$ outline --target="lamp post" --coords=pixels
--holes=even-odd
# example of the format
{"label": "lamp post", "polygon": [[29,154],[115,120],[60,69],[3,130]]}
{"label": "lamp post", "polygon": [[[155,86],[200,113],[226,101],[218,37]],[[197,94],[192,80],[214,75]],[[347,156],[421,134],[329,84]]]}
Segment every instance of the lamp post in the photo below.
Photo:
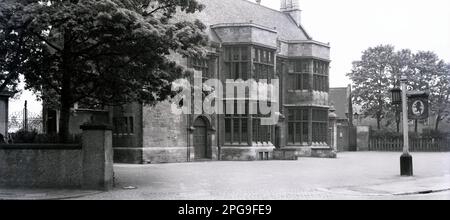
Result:
{"label": "lamp post", "polygon": [[403,154],[401,157],[401,176],[413,176],[413,159],[410,153],[409,152],[409,136],[408,115],[408,110],[407,89],[407,78],[406,76],[402,76],[401,80],[402,94],[402,98],[403,120],[403,129],[404,143]]}
{"label": "lamp post", "polygon": [[404,146],[403,147],[403,153],[400,159],[401,176],[413,176],[413,159],[409,151],[409,137],[408,114],[408,109],[407,86],[407,77],[402,75],[400,82],[402,88],[395,88],[391,90],[392,96],[392,103],[395,105],[402,105],[403,137]]}

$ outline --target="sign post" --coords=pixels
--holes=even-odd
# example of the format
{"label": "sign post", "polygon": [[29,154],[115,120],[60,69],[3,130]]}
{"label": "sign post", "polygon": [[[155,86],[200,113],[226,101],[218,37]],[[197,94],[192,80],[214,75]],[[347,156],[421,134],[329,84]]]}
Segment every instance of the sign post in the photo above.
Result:
{"label": "sign post", "polygon": [[409,151],[409,136],[408,115],[408,108],[407,87],[406,82],[407,84],[407,79],[404,75],[401,79],[402,94],[403,122],[403,128],[404,144],[403,153],[400,160],[401,170],[401,176],[413,176],[413,159]]}
{"label": "sign post", "polygon": [[400,160],[401,172],[401,176],[413,176],[413,159],[410,153],[409,142],[409,129],[408,120],[421,120],[429,118],[429,93],[423,92],[407,92],[407,81],[408,81],[406,76],[402,76],[400,82],[402,88],[395,88],[391,89],[392,97],[392,104],[396,106],[402,105],[403,135],[404,140],[403,153]]}

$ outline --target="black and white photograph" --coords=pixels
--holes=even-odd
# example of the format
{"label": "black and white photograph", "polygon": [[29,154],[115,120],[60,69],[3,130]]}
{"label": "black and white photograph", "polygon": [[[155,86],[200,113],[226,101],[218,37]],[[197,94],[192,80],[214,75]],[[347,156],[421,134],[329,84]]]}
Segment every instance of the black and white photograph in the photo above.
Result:
{"label": "black and white photograph", "polygon": [[[209,217],[223,215],[268,216],[278,211],[269,201],[337,200],[450,200],[450,0],[113,0],[0,0],[0,200],[122,200],[179,201],[171,209],[173,215]],[[220,201],[220,207],[196,206],[186,201]]]}

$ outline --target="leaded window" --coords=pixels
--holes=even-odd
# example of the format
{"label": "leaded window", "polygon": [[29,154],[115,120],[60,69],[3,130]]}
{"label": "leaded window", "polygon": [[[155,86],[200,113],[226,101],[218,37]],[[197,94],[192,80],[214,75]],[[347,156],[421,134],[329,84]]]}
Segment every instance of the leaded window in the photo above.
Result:
{"label": "leaded window", "polygon": [[114,126],[113,130],[113,134],[116,135],[133,135],[134,133],[134,118],[132,117],[114,117],[113,120],[113,126]]}
{"label": "leaded window", "polygon": [[[274,133],[274,127],[270,125],[263,125],[262,123],[262,119],[265,118],[270,118],[271,114],[261,114],[261,112],[259,108],[259,104],[258,102],[254,102],[252,108],[257,109],[257,114],[252,115],[252,132],[253,142],[259,144],[268,144],[272,142],[273,141]],[[269,102],[267,107],[271,106]]]}
{"label": "leaded window", "polygon": [[260,47],[254,47],[252,50],[254,69],[254,79],[258,81],[261,80],[267,80],[267,82],[270,82],[270,80],[275,78],[275,51],[273,50]]}
{"label": "leaded window", "polygon": [[[248,102],[242,103],[238,103],[236,100],[234,103],[234,111],[230,111],[230,109],[226,107],[225,122],[225,143],[230,144],[244,145],[248,145],[248,141],[249,135],[248,136],[249,117]],[[243,109],[239,112],[238,109]]]}
{"label": "leaded window", "polygon": [[[328,132],[328,109],[324,108],[308,108],[305,107],[301,108],[292,108],[288,110],[288,145],[310,145],[310,139],[313,143],[324,144],[327,142]],[[312,125],[310,128],[310,124]],[[310,138],[310,134],[312,135]]]}
{"label": "leaded window", "polygon": [[248,46],[229,46],[224,48],[225,54],[225,73],[226,71],[225,79],[231,79],[235,80],[239,79],[246,80],[249,78],[250,72],[250,63],[249,50],[250,50]]}
{"label": "leaded window", "polygon": [[327,142],[328,128],[328,109],[323,108],[313,108],[312,111],[312,134],[313,132],[312,141],[315,143],[325,143]]}
{"label": "leaded window", "polygon": [[308,143],[309,141],[309,121],[310,109],[306,108],[293,108],[288,110],[288,144],[297,145],[303,145]]}
{"label": "leaded window", "polygon": [[291,89],[296,90],[309,90],[310,88],[310,83],[311,79],[310,74],[311,76],[310,66],[311,61],[308,59],[302,59],[304,60],[299,60],[291,61],[291,66],[293,66],[293,71],[290,72],[291,82]]}
{"label": "leaded window", "polygon": [[312,88],[316,91],[327,92],[329,91],[329,66],[328,62],[316,60],[313,62],[314,66],[314,88]]}

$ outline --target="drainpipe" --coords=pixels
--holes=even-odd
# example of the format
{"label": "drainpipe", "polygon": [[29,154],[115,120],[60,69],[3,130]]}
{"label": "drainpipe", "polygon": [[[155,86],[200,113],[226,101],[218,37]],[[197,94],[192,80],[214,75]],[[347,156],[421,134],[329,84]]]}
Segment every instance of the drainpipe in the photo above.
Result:
{"label": "drainpipe", "polygon": [[[217,156],[218,161],[221,161],[221,143],[220,139],[221,125],[221,115],[216,113],[216,131],[217,145],[218,149]],[[219,56],[216,57],[217,67],[217,78],[219,78],[220,74],[220,61]],[[224,97],[219,97],[222,98]]]}
{"label": "drainpipe", "polygon": [[190,117],[187,113],[186,115],[187,129],[187,160],[185,161],[190,162],[190,132],[192,132],[192,128],[190,126]]}

